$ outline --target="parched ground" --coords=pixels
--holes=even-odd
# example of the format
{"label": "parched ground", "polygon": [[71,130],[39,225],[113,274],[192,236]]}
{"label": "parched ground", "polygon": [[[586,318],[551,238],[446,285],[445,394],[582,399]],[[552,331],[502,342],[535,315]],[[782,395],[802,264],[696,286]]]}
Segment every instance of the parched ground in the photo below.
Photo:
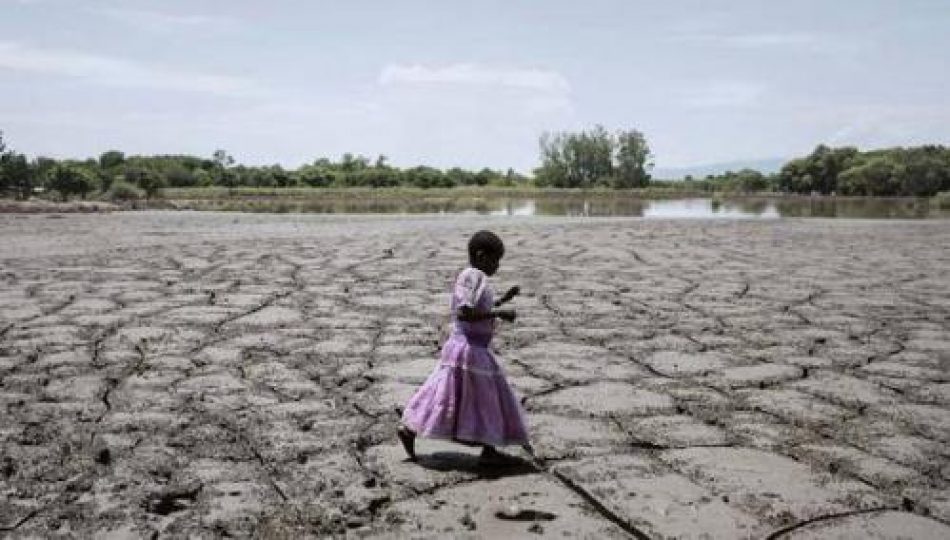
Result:
{"label": "parched ground", "polygon": [[[950,538],[950,221],[692,221],[359,217],[141,212],[100,215],[0,215],[0,536],[35,537],[411,536],[710,538]],[[445,322],[448,283],[463,262],[467,235],[483,226],[499,231],[509,247],[496,286],[522,285],[518,322],[501,328],[495,345],[529,413],[535,454],[510,469],[480,468],[471,448],[420,440],[421,463],[408,463],[395,440],[396,410],[433,368]]]}

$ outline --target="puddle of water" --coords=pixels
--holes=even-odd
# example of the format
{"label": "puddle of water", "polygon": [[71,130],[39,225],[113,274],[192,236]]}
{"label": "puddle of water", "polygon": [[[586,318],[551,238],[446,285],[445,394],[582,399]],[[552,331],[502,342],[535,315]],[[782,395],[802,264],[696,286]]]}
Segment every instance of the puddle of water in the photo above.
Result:
{"label": "puddle of water", "polygon": [[638,199],[625,196],[588,198],[573,195],[562,197],[518,198],[496,197],[446,199],[391,200],[384,197],[348,200],[249,198],[180,201],[184,207],[193,209],[262,212],[421,214],[448,214],[514,216],[574,216],[583,217],[616,216],[639,217],[647,219],[774,219],[785,217],[860,218],[897,218],[901,219],[950,218],[950,210],[942,210],[930,205],[926,199],[839,199],[818,197],[725,199],[695,198],[654,200]]}
{"label": "puddle of water", "polygon": [[683,199],[678,200],[650,201],[657,203],[649,206],[644,212],[643,217],[648,218],[701,218],[705,219],[714,218],[760,218],[773,219],[781,217],[773,204],[759,205],[723,203],[709,199]]}

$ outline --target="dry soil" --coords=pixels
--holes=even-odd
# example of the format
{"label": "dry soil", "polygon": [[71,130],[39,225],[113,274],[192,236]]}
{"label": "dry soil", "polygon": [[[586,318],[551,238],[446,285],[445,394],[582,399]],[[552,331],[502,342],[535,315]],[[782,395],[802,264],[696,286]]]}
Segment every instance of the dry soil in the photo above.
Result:
{"label": "dry soil", "polygon": [[[29,537],[415,536],[709,538],[949,538],[950,524],[950,221],[678,221],[273,215],[142,212],[89,215],[0,215],[0,536]],[[394,436],[399,408],[434,366],[447,318],[447,285],[465,261],[465,239],[482,226],[496,230],[509,246],[495,288],[521,284],[518,322],[501,326],[494,345],[529,414],[534,455],[511,449],[523,462],[504,469],[480,467],[473,448],[419,440],[420,463],[408,463]]]}

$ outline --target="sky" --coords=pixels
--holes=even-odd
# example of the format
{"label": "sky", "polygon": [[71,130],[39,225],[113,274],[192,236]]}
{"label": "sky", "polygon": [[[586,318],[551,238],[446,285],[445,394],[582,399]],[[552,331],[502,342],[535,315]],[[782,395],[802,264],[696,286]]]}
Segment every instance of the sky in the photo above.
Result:
{"label": "sky", "polygon": [[807,154],[819,143],[870,148],[950,142],[950,0],[797,0],[793,2],[754,0],[482,0],[475,2],[436,0],[259,1],[239,0],[0,0],[0,127],[9,146],[29,155],[88,158],[114,148],[130,154],[187,154],[208,156],[221,147],[243,164],[279,164],[290,167],[349,152],[373,158],[382,153],[394,165],[530,170],[538,164],[538,137],[546,131],[581,130],[600,124],[609,130],[638,129],[646,135],[658,168],[791,157]]}

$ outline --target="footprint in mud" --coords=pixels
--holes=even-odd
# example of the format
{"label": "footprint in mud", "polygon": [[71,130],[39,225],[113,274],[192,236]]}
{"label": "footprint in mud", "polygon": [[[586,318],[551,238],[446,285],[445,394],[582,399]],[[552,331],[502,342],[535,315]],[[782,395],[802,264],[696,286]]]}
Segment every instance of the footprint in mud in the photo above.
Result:
{"label": "footprint in mud", "polygon": [[200,484],[189,486],[184,486],[177,488],[167,489],[159,492],[153,493],[144,501],[144,506],[148,512],[164,516],[189,508],[195,501],[203,486]]}
{"label": "footprint in mud", "polygon": [[516,506],[512,506],[495,512],[495,517],[499,519],[511,521],[552,521],[559,517],[555,513],[532,509],[523,509]]}

